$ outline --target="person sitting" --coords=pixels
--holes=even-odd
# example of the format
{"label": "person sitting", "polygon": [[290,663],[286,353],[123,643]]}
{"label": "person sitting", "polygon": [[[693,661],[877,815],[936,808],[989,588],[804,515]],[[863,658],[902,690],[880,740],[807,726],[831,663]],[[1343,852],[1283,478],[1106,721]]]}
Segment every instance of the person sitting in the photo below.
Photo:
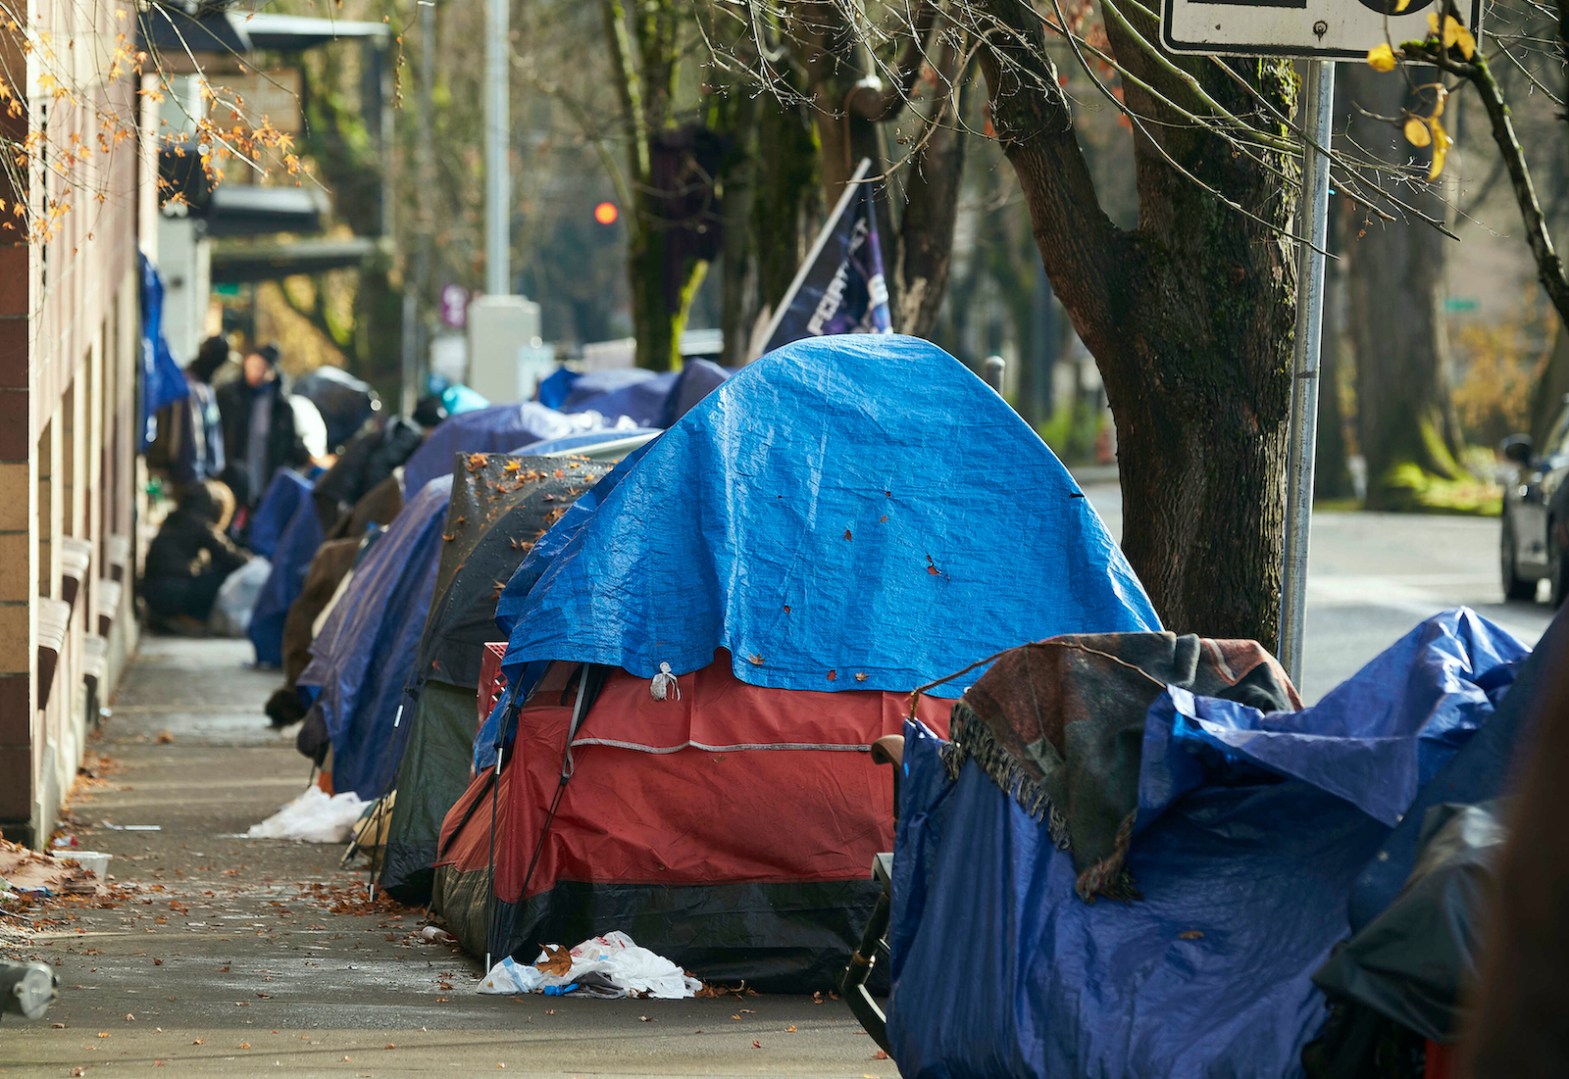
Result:
{"label": "person sitting", "polygon": [[155,627],[171,633],[203,634],[223,580],[247,562],[250,556],[233,544],[224,532],[234,511],[234,497],[227,487],[215,480],[188,485],[174,511],[164,521],[147,552],[142,590]]}

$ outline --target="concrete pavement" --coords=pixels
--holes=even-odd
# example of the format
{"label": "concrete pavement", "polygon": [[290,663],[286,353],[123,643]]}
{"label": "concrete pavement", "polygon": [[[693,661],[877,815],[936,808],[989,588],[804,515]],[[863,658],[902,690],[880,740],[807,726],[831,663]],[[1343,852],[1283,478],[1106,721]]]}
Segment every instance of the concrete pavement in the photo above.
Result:
{"label": "concrete pavement", "polygon": [[[94,748],[112,760],[105,777],[80,789],[69,808],[81,847],[112,853],[113,898],[54,908],[63,923],[35,934],[25,953],[57,965],[61,999],[42,1023],[6,1020],[0,1031],[0,1075],[354,1075],[497,1074],[600,1076],[893,1076],[897,1073],[839,1002],[801,997],[745,997],[672,1002],[480,997],[474,990],[481,966],[451,946],[421,942],[422,913],[365,901],[364,875],[337,869],[341,848],[242,838],[242,833],[304,788],[309,764],[262,719],[261,704],[278,677],[247,670],[248,644],[149,638],[115,702],[114,714]],[[159,832],[117,830],[110,825],[158,825]],[[0,952],[18,954],[14,938]]]}

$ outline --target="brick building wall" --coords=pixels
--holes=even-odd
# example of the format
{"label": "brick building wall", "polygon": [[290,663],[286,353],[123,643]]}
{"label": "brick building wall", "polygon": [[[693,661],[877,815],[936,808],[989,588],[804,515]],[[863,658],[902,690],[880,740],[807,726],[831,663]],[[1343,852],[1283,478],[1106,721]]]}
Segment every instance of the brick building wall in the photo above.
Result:
{"label": "brick building wall", "polygon": [[24,115],[0,117],[8,143],[38,140],[23,172],[0,178],[0,199],[28,206],[35,219],[66,203],[47,240],[21,235],[22,221],[0,236],[0,826],[9,838],[45,842],[76,774],[98,706],[106,701],[136,637],[131,603],[137,513],[138,234],[151,181],[147,140],[129,136],[74,158],[62,158],[60,147],[97,144],[104,131],[135,130],[142,105],[129,69],[110,79],[117,36],[134,23],[109,0],[37,5],[38,29],[54,49],[24,48],[18,36],[0,29],[0,68],[13,85],[26,73]]}

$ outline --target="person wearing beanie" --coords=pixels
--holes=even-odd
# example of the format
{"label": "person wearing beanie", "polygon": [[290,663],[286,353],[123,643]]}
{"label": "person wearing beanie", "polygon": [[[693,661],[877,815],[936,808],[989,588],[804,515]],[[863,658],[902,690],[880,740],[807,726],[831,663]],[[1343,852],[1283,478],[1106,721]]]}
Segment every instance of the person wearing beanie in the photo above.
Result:
{"label": "person wearing beanie", "polygon": [[310,454],[296,429],[294,411],[287,401],[279,368],[280,353],[275,345],[267,344],[251,350],[244,358],[241,377],[218,388],[217,395],[222,424],[226,466],[223,477],[243,506],[254,507],[266,490],[275,472],[282,467],[302,467],[310,461]]}

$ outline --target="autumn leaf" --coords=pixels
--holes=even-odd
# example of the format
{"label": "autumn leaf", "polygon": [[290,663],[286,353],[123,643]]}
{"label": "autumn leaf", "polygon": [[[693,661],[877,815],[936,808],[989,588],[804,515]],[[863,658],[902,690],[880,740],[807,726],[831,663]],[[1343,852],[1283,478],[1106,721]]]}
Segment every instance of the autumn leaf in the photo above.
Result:
{"label": "autumn leaf", "polygon": [[827,672],[827,681],[837,681],[837,672],[834,668]]}
{"label": "autumn leaf", "polygon": [[1410,4],[1410,0],[1398,0],[1393,10],[1393,13],[1400,14],[1406,11]]}
{"label": "autumn leaf", "polygon": [[847,541],[852,540],[852,531],[847,528],[844,533],[843,538]]}
{"label": "autumn leaf", "polygon": [[763,657],[759,654],[754,653],[748,656],[748,662],[755,666],[762,666],[764,662]]}
{"label": "autumn leaf", "polygon": [[1204,933],[1199,930],[1187,930],[1178,934],[1180,940],[1196,940],[1203,939]]}
{"label": "autumn leaf", "polygon": [[1367,58],[1368,65],[1374,70],[1382,73],[1392,71],[1396,65],[1396,58],[1390,45],[1386,42],[1378,45],[1368,51]]}
{"label": "autumn leaf", "polygon": [[1404,125],[1404,134],[1407,141],[1413,146],[1420,148],[1430,146],[1433,140],[1426,121],[1420,117],[1413,116],[1407,119]]}
{"label": "autumn leaf", "polygon": [[1432,160],[1427,178],[1430,182],[1436,179],[1442,174],[1448,153],[1453,141],[1437,118],[1429,122],[1432,136]]}
{"label": "autumn leaf", "polygon": [[546,944],[542,947],[546,958],[535,964],[536,968],[543,973],[559,977],[564,977],[571,971],[572,961],[569,950],[563,946]]}
{"label": "autumn leaf", "polygon": [[1463,57],[1468,61],[1473,60],[1476,49],[1476,41],[1471,32],[1463,27],[1456,24],[1458,28],[1455,37],[1455,44],[1459,49]]}

